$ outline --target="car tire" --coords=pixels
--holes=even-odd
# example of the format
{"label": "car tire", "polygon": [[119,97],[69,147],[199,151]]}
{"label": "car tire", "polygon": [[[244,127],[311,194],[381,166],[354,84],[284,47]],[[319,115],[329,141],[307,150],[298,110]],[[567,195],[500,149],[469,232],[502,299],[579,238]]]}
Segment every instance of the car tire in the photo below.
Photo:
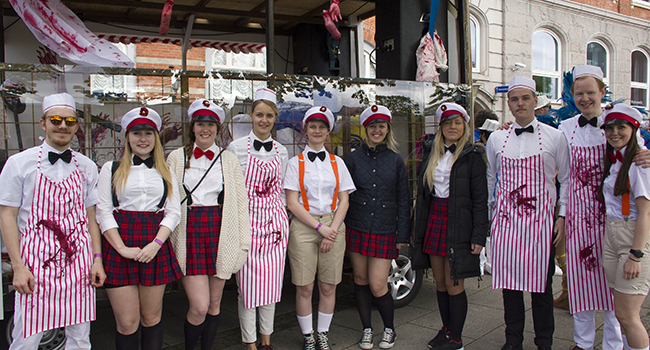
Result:
{"label": "car tire", "polygon": [[[61,328],[49,330],[44,332],[41,340],[38,347],[38,350],[61,350],[65,348],[66,338],[65,332],[65,328]],[[13,313],[10,318],[5,321],[5,335],[8,345],[11,345],[12,339],[12,334],[14,322],[13,319]]]}
{"label": "car tire", "polygon": [[423,270],[413,270],[410,257],[407,255],[400,254],[398,258],[391,261],[391,269],[388,278],[388,287],[389,293],[393,296],[395,308],[401,308],[411,303],[417,296],[422,284],[423,276]]}

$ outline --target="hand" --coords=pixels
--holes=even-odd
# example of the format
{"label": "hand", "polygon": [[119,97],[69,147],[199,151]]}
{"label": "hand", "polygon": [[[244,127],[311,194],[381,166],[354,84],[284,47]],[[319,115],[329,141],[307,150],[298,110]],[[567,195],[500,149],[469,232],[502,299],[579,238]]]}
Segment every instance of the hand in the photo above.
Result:
{"label": "hand", "polygon": [[624,267],[624,279],[633,279],[639,277],[641,269],[641,264],[640,262],[636,262],[630,259],[629,259],[625,262]]}
{"label": "hand", "polygon": [[152,243],[147,244],[134,259],[135,261],[143,263],[149,263],[156,255],[160,249],[161,245],[155,242],[150,242]]}
{"label": "hand", "polygon": [[106,274],[103,267],[103,263],[101,259],[102,258],[95,258],[93,264],[91,268],[91,284],[95,287],[101,287],[103,284],[106,278]]}
{"label": "hand", "polygon": [[479,245],[473,244],[471,244],[471,249],[472,249],[471,253],[474,255],[476,255],[480,254],[480,253],[483,248],[484,247]]}
{"label": "hand", "polygon": [[342,21],[342,18],[339,5],[339,0],[332,0],[329,11],[330,13],[331,19],[337,23],[340,18]]}
{"label": "hand", "polygon": [[554,231],[553,231],[556,236],[554,240],[553,239],[553,244],[557,247],[560,242],[564,239],[565,231],[565,218],[561,217],[560,217],[556,220],[555,224]]}
{"label": "hand", "polygon": [[510,128],[510,126],[514,123],[511,121],[507,121],[509,122],[505,122],[498,128],[496,129],[498,130],[506,130]]}
{"label": "hand", "polygon": [[141,248],[137,247],[128,247],[124,247],[117,251],[123,258],[128,259],[133,259],[140,254],[141,250]]}
{"label": "hand", "polygon": [[326,28],[335,40],[339,40],[341,36],[341,34],[332,20],[330,14],[327,10],[323,10],[323,17],[325,25]]}
{"label": "hand", "polygon": [[405,247],[407,247],[410,245],[407,243],[398,243],[396,246],[397,250],[400,250]]}
{"label": "hand", "polygon": [[644,168],[650,168],[650,150],[646,149],[640,149],[636,154],[633,160],[637,166],[641,166]]}
{"label": "hand", "polygon": [[331,250],[333,243],[334,242],[328,239],[323,239],[321,242],[320,248],[320,252],[323,253],[327,253]]}
{"label": "hand", "polygon": [[13,286],[18,293],[25,294],[32,294],[34,290],[35,284],[35,280],[34,276],[31,271],[24,266],[18,268],[14,268],[13,275]]}
{"label": "hand", "polygon": [[338,234],[338,231],[335,230],[328,226],[324,225],[322,225],[318,231],[323,237],[324,239],[328,239],[332,241],[333,242],[335,241]]}

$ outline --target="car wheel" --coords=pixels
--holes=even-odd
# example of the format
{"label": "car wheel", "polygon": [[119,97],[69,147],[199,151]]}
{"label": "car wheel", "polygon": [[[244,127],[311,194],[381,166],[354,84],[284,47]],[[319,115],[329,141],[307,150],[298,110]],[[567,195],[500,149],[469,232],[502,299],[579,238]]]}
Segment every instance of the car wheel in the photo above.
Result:
{"label": "car wheel", "polygon": [[411,303],[416,297],[422,284],[423,274],[423,270],[413,270],[410,257],[404,255],[399,255],[398,259],[392,259],[391,268],[388,278],[388,288],[394,300],[394,307],[399,308],[403,307]]}
{"label": "car wheel", "polygon": [[[61,328],[49,330],[43,333],[43,336],[38,346],[38,350],[60,350],[65,348],[66,337],[65,334],[65,328]],[[6,321],[6,339],[10,346],[12,339],[12,334],[14,322],[13,321],[13,315],[8,319]]]}

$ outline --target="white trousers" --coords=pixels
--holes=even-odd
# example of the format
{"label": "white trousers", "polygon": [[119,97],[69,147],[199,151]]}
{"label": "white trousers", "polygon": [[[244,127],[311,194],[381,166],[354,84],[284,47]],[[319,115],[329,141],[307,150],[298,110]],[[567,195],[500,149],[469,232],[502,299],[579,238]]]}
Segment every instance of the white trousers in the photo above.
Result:
{"label": "white trousers", "polygon": [[256,311],[259,311],[259,315],[260,333],[266,335],[271,335],[273,332],[275,309],[276,303],[269,304],[257,307],[258,308],[245,308],[241,294],[238,298],[238,309],[240,326],[242,337],[242,341],[245,343],[255,343],[257,340]]}
{"label": "white trousers", "polygon": [[[34,350],[38,349],[41,340],[43,336],[44,332],[38,333],[25,338],[24,335],[22,307],[16,307],[14,313],[14,327],[12,333],[13,341],[8,350]],[[90,336],[90,322],[85,322],[65,327],[66,341],[65,349],[68,350],[87,349],[91,349]]]}
{"label": "white trousers", "polygon": [[[596,331],[595,322],[595,310],[579,312],[573,314],[574,326],[574,338],[576,345],[585,350],[592,350],[595,342],[595,335]],[[619,350],[623,349],[623,344],[620,325],[615,316],[615,311],[604,311],[604,324],[602,350]]]}

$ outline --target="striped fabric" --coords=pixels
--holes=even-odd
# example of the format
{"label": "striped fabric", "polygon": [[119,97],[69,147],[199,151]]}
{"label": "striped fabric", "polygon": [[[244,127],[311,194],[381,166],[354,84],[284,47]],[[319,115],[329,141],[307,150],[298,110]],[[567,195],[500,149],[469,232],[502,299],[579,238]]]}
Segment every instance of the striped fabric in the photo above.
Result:
{"label": "striped fabric", "polygon": [[[238,42],[231,42],[208,40],[190,40],[190,46],[195,47],[208,47],[223,50],[227,52],[242,53],[262,53],[266,44]],[[172,44],[182,46],[182,38],[177,38],[140,36],[126,35],[120,35],[98,34],[97,36],[110,42],[117,43],[131,44],[140,43],[157,43]]]}

